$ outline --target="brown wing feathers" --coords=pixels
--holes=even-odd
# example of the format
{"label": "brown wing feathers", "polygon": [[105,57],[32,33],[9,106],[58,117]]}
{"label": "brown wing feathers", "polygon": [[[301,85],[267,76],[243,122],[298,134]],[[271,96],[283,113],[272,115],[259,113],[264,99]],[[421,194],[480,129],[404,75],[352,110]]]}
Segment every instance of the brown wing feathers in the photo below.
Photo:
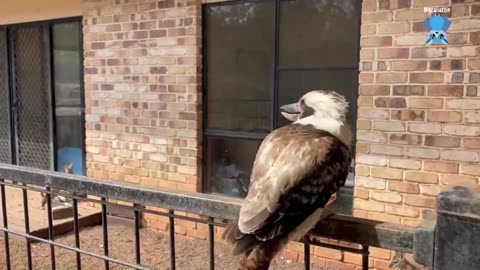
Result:
{"label": "brown wing feathers", "polygon": [[[242,206],[239,221],[233,221],[227,227],[222,238],[233,245],[235,256],[242,253],[246,256],[241,269],[264,269],[259,266],[268,263],[264,260],[271,260],[277,251],[284,245],[289,233],[317,209],[324,207],[332,195],[344,184],[351,160],[349,148],[328,132],[317,130],[310,126],[292,124],[272,132],[263,142],[257,154],[251,178],[251,189]],[[249,261],[251,265],[253,260],[259,268],[249,268]]]}

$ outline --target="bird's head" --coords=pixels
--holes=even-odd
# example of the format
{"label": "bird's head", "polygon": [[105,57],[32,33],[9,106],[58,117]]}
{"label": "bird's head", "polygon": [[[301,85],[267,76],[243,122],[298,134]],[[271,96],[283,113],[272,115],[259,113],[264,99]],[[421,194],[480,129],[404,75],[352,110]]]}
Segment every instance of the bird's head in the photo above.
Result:
{"label": "bird's head", "polygon": [[343,95],[341,95],[334,91],[316,90],[309,92],[302,96],[298,102],[282,106],[281,108],[283,117],[293,122],[312,115],[325,119],[331,119],[344,123],[348,109],[348,103]]}

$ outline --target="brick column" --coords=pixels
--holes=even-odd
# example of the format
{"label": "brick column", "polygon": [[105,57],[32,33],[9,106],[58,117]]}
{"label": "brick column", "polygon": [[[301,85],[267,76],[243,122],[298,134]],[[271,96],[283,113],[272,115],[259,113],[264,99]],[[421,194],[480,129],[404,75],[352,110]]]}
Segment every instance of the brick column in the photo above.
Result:
{"label": "brick column", "polygon": [[[356,168],[356,182],[354,206],[355,216],[415,226],[420,220],[433,215],[436,204],[435,198],[443,185],[465,181],[478,184],[480,173],[479,159],[480,141],[480,101],[478,85],[480,81],[480,5],[470,1],[428,0],[363,0],[360,74]],[[427,18],[422,7],[433,7],[450,6],[452,24],[447,34],[450,45],[425,45],[427,33],[421,22]],[[383,253],[374,252],[375,268],[385,269],[390,256]]]}
{"label": "brick column", "polygon": [[124,0],[83,0],[84,29],[86,121],[87,172],[90,176],[140,184],[146,186],[178,189],[188,191],[199,191],[201,168],[200,164],[201,106],[200,72],[201,60],[200,50],[201,44],[201,9],[199,1],[174,0],[159,1],[147,0],[142,1]]}

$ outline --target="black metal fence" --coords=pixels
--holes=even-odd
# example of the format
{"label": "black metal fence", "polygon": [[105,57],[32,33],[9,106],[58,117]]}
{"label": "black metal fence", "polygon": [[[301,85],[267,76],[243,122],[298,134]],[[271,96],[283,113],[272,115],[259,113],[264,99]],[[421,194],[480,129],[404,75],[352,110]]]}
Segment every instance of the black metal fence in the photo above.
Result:
{"label": "black metal fence", "polygon": [[[180,219],[208,225],[208,235],[209,269],[215,269],[214,243],[214,226],[224,227],[227,220],[236,218],[241,200],[197,193],[189,193],[152,189],[110,181],[96,180],[90,178],[3,164],[0,164],[0,183],[1,207],[3,215],[3,226],[1,230],[5,239],[6,269],[11,269],[11,253],[8,239],[10,235],[26,238],[26,253],[28,269],[32,269],[32,240],[50,245],[51,269],[56,269],[56,248],[69,250],[76,254],[76,269],[82,269],[81,256],[90,256],[104,261],[104,268],[109,270],[112,265],[119,265],[134,269],[150,269],[142,265],[142,255],[140,247],[141,212],[168,217],[169,223],[170,269],[176,269],[175,252],[175,220]],[[304,261],[305,269],[310,269],[310,246],[315,245],[355,253],[362,255],[362,269],[368,269],[368,247],[372,246],[412,253],[414,240],[422,235],[414,228],[338,215],[332,217],[319,223],[310,235],[301,240],[304,245]],[[112,258],[109,251],[107,207],[123,208],[133,213],[135,262],[128,262]],[[90,201],[101,205],[101,211],[103,239],[103,254],[97,254],[82,249],[80,245],[80,235],[78,207],[78,201]],[[73,223],[74,247],[55,241],[52,208],[52,194],[60,194],[73,200]],[[27,190],[42,192],[47,195],[48,237],[42,238],[30,233],[28,196]],[[22,188],[25,233],[9,229],[6,187]],[[320,238],[327,238],[357,244],[360,248],[325,242]],[[200,218],[176,214],[180,211],[195,214],[206,218]],[[165,212],[147,209],[146,206],[169,209]],[[110,201],[117,200],[131,203],[126,205]]]}

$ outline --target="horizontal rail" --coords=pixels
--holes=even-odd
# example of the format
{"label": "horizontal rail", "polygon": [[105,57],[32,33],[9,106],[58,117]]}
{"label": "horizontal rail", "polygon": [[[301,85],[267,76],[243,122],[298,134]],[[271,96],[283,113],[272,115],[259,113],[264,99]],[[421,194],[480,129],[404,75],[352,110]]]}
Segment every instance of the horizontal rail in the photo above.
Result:
{"label": "horizontal rail", "polygon": [[[0,164],[0,178],[32,185],[47,187],[72,193],[81,193],[108,199],[127,201],[136,205],[147,205],[176,211],[187,212],[213,218],[233,220],[237,218],[241,203],[240,199],[208,194],[184,192],[147,188],[126,183],[122,183],[105,180],[99,180],[86,177],[4,164]],[[413,243],[416,227],[393,224],[341,215],[334,215],[319,223],[311,232],[310,241],[320,243],[313,238],[320,237],[334,239],[342,241],[411,253],[413,249]]]}

